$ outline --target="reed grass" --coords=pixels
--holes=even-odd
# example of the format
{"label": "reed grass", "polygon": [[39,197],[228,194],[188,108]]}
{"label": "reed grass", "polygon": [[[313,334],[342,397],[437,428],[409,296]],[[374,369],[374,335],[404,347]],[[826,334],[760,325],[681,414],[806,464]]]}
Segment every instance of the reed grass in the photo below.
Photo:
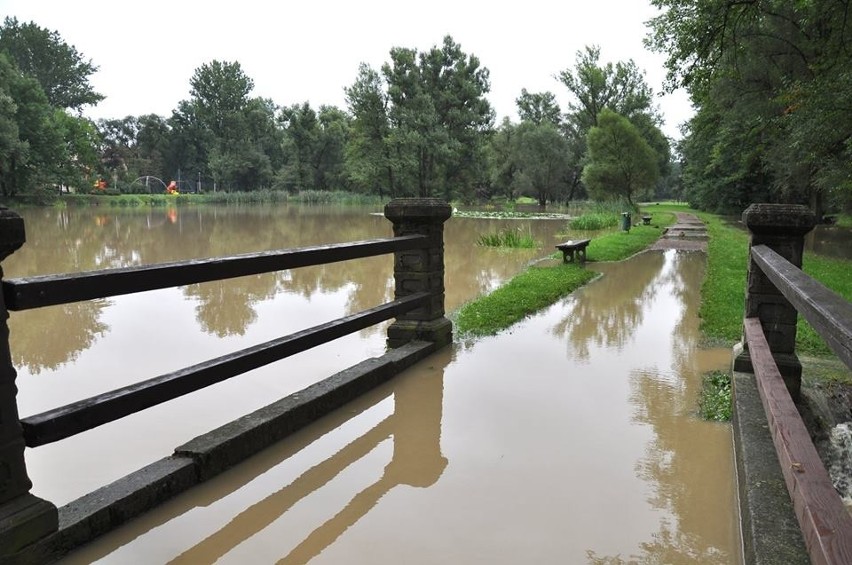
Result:
{"label": "reed grass", "polygon": [[531,233],[524,233],[519,229],[504,229],[494,233],[484,234],[480,234],[477,240],[477,244],[481,246],[513,248],[534,248],[538,246],[538,242],[532,237]]}

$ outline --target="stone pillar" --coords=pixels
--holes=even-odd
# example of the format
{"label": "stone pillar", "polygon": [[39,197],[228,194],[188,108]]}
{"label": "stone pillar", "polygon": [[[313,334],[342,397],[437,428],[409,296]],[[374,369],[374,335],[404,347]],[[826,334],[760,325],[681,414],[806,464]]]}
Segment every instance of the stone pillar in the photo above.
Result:
{"label": "stone pillar", "polygon": [[[8,314],[2,292],[0,292],[0,562],[4,562],[3,557],[11,554],[58,529],[58,515],[56,507],[51,503],[34,496],[29,491],[32,485],[27,474],[24,457],[25,446],[16,403],[17,389],[15,385],[16,373],[12,363],[9,345]],[[0,205],[0,262],[23,245],[25,238],[24,222],[20,216]],[[0,282],[4,275],[0,266]]]}
{"label": "stone pillar", "polygon": [[385,207],[385,217],[393,223],[393,232],[395,237],[419,234],[429,237],[429,244],[426,248],[396,253],[394,265],[395,287],[395,298],[399,299],[414,293],[424,291],[432,293],[432,298],[429,304],[400,316],[389,326],[387,342],[389,347],[398,347],[412,340],[432,341],[440,347],[452,342],[452,323],[445,317],[444,304],[444,263],[443,224],[452,215],[452,209],[445,201],[434,198],[407,198],[391,200]]}
{"label": "stone pillar", "polygon": [[[797,311],[770,281],[749,255],[747,287],[745,306],[745,317],[759,317],[774,359],[793,399],[797,400],[800,394],[802,367],[795,353]],[[815,217],[812,211],[805,206],[776,204],[752,204],[743,212],[742,220],[750,232],[750,246],[765,245],[783,257],[795,266],[801,268],[805,235],[812,230],[815,224]],[[742,351],[734,360],[734,371],[753,372],[747,344],[743,336]]]}

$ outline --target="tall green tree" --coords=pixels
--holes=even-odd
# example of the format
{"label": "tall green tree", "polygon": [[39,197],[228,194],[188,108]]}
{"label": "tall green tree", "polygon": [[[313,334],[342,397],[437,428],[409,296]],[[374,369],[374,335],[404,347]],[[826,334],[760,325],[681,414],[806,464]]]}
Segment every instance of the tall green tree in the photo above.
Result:
{"label": "tall green tree", "polygon": [[51,188],[60,182],[62,164],[69,160],[61,126],[57,122],[56,109],[50,106],[44,93],[36,80],[22,74],[4,53],[0,53],[0,191],[5,196],[32,193],[41,188]]}
{"label": "tall green tree", "polygon": [[100,155],[98,151],[101,141],[100,135],[95,124],[86,118],[72,115],[64,110],[56,108],[53,113],[53,120],[59,130],[59,134],[64,142],[63,158],[58,162],[56,182],[60,187],[87,187],[100,168]]}
{"label": "tall green tree", "polygon": [[600,198],[624,197],[632,206],[634,196],[652,190],[659,177],[656,154],[649,144],[644,140],[635,126],[627,118],[605,108],[598,116],[598,125],[590,129],[588,135],[589,160],[583,171],[583,180],[590,192]]}
{"label": "tall green tree", "polygon": [[[705,159],[720,174],[715,180],[725,190],[736,192],[750,185],[757,189],[750,201],[769,191],[769,199],[790,202],[808,202],[820,215],[824,197],[835,199],[852,193],[852,146],[852,119],[844,101],[852,97],[852,40],[849,36],[849,1],[843,0],[732,2],[724,0],[653,0],[662,13],[651,21],[647,45],[667,55],[668,86],[687,88],[698,111],[689,134],[703,137],[694,146],[713,146],[720,150]],[[734,169],[721,159],[728,153],[752,156]],[[700,171],[690,171],[691,163],[684,168],[685,182],[697,182],[696,191],[701,192]],[[715,134],[703,125],[712,115],[718,126]],[[746,184],[725,181],[732,174]]]}
{"label": "tall green tree", "polygon": [[513,182],[519,192],[536,197],[540,206],[559,200],[564,186],[564,179],[570,164],[567,143],[554,124],[548,122],[536,123],[527,121],[521,123],[517,129],[514,142],[513,161],[517,169]]}
{"label": "tall green tree", "polygon": [[646,82],[643,73],[633,61],[601,64],[600,59],[600,46],[588,46],[577,52],[574,68],[561,71],[557,77],[573,96],[568,108],[568,118],[577,124],[581,133],[585,135],[589,128],[598,125],[598,117],[604,109],[609,109],[632,120],[634,116],[641,114],[649,115],[659,120],[656,110],[653,106],[653,92]]}
{"label": "tall green tree", "polygon": [[584,168],[588,162],[587,140],[590,129],[599,125],[599,117],[604,110],[609,110],[627,118],[656,153],[658,168],[664,172],[668,171],[671,154],[669,141],[660,131],[661,118],[653,102],[653,91],[647,83],[644,74],[633,60],[602,64],[600,46],[588,46],[577,52],[574,67],[560,72],[556,77],[567,89],[571,96],[562,129],[572,156],[570,168],[566,176],[566,194],[570,198],[583,192],[581,185]]}
{"label": "tall green tree", "polygon": [[519,187],[515,181],[518,171],[518,167],[515,161],[516,157],[517,133],[518,126],[506,116],[500,125],[490,137],[488,147],[488,163],[490,174],[490,185],[491,191],[486,195],[490,197],[494,193],[501,195],[511,202],[515,201],[519,195],[517,191]]}
{"label": "tall green tree", "polygon": [[519,117],[522,122],[530,122],[536,124],[549,123],[557,128],[562,125],[562,114],[559,106],[553,93],[548,91],[540,93],[530,93],[523,87],[521,94],[516,100]]}
{"label": "tall green tree", "polygon": [[395,169],[390,148],[390,123],[388,115],[388,98],[381,74],[363,62],[359,67],[358,75],[353,85],[345,89],[347,106],[352,117],[350,136],[345,152],[346,172],[356,188],[365,192],[373,192],[383,197],[385,193],[394,198],[398,193],[394,173]]}
{"label": "tall green tree", "polygon": [[184,170],[213,182],[212,188],[217,188],[209,163],[209,157],[217,140],[213,133],[199,117],[195,100],[184,100],[179,102],[178,106],[167,120],[170,131],[169,136],[169,148],[166,158],[166,167],[168,171]]}
{"label": "tall green tree", "polygon": [[174,116],[202,131],[203,147],[194,153],[206,153],[206,169],[212,174],[215,183],[227,190],[252,190],[271,185],[274,173],[270,156],[266,151],[270,132],[275,132],[274,109],[267,101],[249,98],[254,86],[253,80],[245,74],[239,62],[224,62],[215,60],[197,68],[190,81],[191,99],[180,107],[183,116]]}
{"label": "tall green tree", "polygon": [[25,75],[33,78],[40,84],[49,104],[57,108],[79,110],[86,105],[94,105],[105,98],[100,94],[96,93],[89,82],[90,77],[98,68],[83,57],[74,47],[67,44],[57,32],[44,29],[31,22],[22,24],[14,17],[6,17],[0,29],[0,52],[5,52]]}
{"label": "tall green tree", "polygon": [[280,180],[289,191],[293,192],[315,188],[315,160],[320,137],[318,115],[311,106],[309,102],[305,102],[281,109],[279,118],[285,133],[285,145],[286,163]]}
{"label": "tall green tree", "polygon": [[200,121],[218,137],[223,138],[229,133],[228,128],[236,115],[245,109],[249,101],[249,95],[255,86],[253,80],[245,74],[239,62],[225,62],[214,60],[209,63],[203,64],[195,70],[190,82],[190,95],[196,105],[195,111]]}
{"label": "tall green tree", "polygon": [[305,103],[282,109],[279,119],[284,127],[286,163],[279,176],[279,180],[289,190],[341,190],[349,187],[345,172],[345,148],[349,137],[350,117],[337,107],[322,105],[317,113],[307,101]]}
{"label": "tall green tree", "polygon": [[388,113],[392,128],[389,138],[396,180],[415,189],[419,196],[443,195],[449,199],[457,194],[469,197],[481,176],[485,157],[484,149],[485,135],[493,125],[494,114],[485,96],[490,89],[489,73],[475,56],[467,54],[447,35],[442,44],[422,53],[406,48],[392,48],[391,61],[382,66],[382,73],[387,84],[390,105]]}

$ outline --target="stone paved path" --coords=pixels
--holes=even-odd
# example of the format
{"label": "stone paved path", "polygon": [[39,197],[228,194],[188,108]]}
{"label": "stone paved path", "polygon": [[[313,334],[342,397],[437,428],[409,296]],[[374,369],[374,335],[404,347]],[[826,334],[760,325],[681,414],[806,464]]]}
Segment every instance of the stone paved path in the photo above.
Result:
{"label": "stone paved path", "polygon": [[655,244],[650,247],[651,250],[661,250],[672,249],[706,251],[708,238],[705,224],[693,214],[677,212],[676,214],[677,218],[676,224],[668,228],[664,234]]}

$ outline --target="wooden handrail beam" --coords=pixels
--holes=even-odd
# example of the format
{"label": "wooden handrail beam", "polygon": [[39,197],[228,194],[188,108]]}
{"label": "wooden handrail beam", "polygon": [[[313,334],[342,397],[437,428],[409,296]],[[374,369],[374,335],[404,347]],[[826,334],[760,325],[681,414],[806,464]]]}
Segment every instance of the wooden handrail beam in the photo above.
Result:
{"label": "wooden handrail beam", "polygon": [[22,419],[23,434],[27,447],[36,447],[60,440],[217,383],[351,333],[371,326],[428,304],[431,297],[430,293],[420,292],[364,311],[251,347],[164,375],[159,376]]}
{"label": "wooden handrail beam", "polygon": [[782,471],[812,563],[816,565],[844,565],[852,563],[852,520],[833,485],[775,363],[759,319],[747,317],[744,321],[744,332],[747,340],[758,388]]}
{"label": "wooden handrail beam", "polygon": [[852,368],[852,304],[803,272],[766,245],[758,245],[751,248],[752,257],[767,277],[825,341],[832,350],[848,367]]}
{"label": "wooden handrail beam", "polygon": [[167,263],[66,274],[41,276],[4,280],[2,284],[6,307],[10,311],[20,311],[35,308],[199,283],[374,256],[423,248],[429,245],[429,239],[422,235],[406,235],[398,237],[377,239],[292,249],[285,249],[217,258],[171,262]]}

